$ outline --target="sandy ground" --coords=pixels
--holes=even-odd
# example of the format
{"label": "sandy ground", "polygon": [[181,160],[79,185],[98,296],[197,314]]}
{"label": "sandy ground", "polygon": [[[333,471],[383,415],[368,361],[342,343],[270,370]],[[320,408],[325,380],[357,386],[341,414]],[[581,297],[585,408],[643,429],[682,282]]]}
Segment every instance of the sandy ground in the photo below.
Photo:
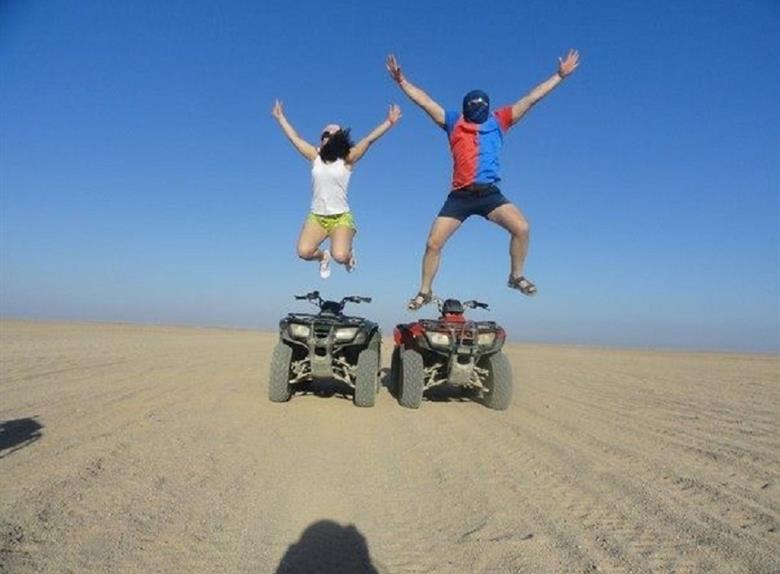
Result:
{"label": "sandy ground", "polygon": [[452,394],[427,402],[418,411],[402,409],[384,388],[374,408],[360,409],[326,385],[322,394],[295,395],[290,403],[272,404],[266,398],[266,373],[275,335],[247,331],[0,321],[0,572],[209,572],[544,573],[625,572],[702,573],[770,573],[780,571],[780,358],[773,356],[649,352],[511,344],[508,350],[515,374],[515,397],[510,410],[498,413]]}

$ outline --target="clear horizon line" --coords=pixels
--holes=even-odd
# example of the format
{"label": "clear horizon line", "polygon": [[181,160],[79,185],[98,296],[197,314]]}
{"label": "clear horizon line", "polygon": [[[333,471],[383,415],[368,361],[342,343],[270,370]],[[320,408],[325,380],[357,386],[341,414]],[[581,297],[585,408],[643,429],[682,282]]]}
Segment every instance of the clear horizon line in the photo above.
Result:
{"label": "clear horizon line", "polygon": [[[520,340],[509,338],[508,343],[513,344],[558,347],[568,347],[590,349],[668,353],[717,354],[755,355],[765,357],[773,357],[780,358],[780,349],[770,350],[738,350],[731,348],[678,347],[651,345],[618,345],[603,343],[586,343],[558,341]],[[12,315],[0,314],[0,322],[7,321],[15,321],[37,323],[47,323],[117,325],[139,327],[208,329],[228,331],[237,331],[254,332],[268,334],[277,334],[277,331],[258,327],[247,327],[232,325],[219,324],[160,322],[107,319],[82,319]],[[392,336],[392,333],[384,333],[383,338]]]}

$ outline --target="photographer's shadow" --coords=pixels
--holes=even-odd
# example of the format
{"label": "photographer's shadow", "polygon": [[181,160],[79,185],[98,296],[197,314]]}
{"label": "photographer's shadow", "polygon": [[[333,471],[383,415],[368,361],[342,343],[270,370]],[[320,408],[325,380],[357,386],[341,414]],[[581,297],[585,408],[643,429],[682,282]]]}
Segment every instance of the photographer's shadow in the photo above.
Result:
{"label": "photographer's shadow", "polygon": [[354,525],[343,526],[331,520],[320,520],[307,527],[298,541],[290,545],[276,570],[276,574],[382,574],[371,562],[366,540]]}

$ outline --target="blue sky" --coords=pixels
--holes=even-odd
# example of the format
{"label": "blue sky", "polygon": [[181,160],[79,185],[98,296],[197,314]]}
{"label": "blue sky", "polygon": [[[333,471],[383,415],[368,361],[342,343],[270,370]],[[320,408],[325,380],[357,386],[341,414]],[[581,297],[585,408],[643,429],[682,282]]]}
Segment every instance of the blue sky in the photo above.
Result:
{"label": "blue sky", "polygon": [[[457,108],[464,92],[476,87],[487,90],[495,105],[513,102],[556,70],[557,58],[573,46],[581,52],[582,67],[508,134],[502,156],[502,191],[525,212],[533,230],[526,270],[541,292],[530,300],[506,288],[508,240],[501,229],[472,217],[447,246],[435,288],[440,295],[487,300],[494,310],[476,315],[502,321],[515,341],[773,351],[780,349],[778,156],[778,66],[774,55],[780,14],[777,2],[463,2],[329,3],[301,2],[51,2],[11,0],[0,5],[0,313],[4,316],[149,322],[271,328],[286,311],[303,309],[290,295],[316,288],[333,297],[354,293],[374,296],[374,303],[360,310],[390,331],[394,323],[411,319],[404,302],[416,292],[425,236],[447,192],[451,167],[445,135],[395,87],[384,70],[385,54],[395,52],[407,76],[447,108]],[[351,276],[337,268],[328,282],[320,281],[315,265],[295,259],[295,242],[311,198],[309,165],[287,142],[269,112],[276,97],[283,99],[289,120],[311,142],[329,121],[351,126],[356,137],[364,135],[384,118],[389,103],[400,103],[404,114],[398,125],[369,151],[353,173],[349,198],[360,229],[356,242],[361,269]]]}

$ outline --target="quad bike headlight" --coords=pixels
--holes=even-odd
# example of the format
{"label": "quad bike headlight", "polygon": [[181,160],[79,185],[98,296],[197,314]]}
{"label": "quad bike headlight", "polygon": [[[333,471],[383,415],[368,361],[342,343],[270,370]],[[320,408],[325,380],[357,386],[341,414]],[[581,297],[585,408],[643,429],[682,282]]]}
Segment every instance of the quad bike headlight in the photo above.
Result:
{"label": "quad bike headlight", "polygon": [[444,333],[432,332],[427,332],[426,335],[430,344],[435,347],[449,347],[451,343],[451,339],[449,334]]}
{"label": "quad bike headlight", "polygon": [[487,347],[493,345],[496,337],[495,333],[491,332],[482,333],[478,334],[477,339],[477,345]]}
{"label": "quad bike headlight", "polygon": [[290,333],[294,338],[304,339],[308,338],[311,330],[309,326],[303,324],[291,323],[289,327]]}
{"label": "quad bike headlight", "polygon": [[358,331],[358,327],[349,327],[347,328],[340,328],[335,331],[335,339],[338,341],[350,341],[354,338]]}

